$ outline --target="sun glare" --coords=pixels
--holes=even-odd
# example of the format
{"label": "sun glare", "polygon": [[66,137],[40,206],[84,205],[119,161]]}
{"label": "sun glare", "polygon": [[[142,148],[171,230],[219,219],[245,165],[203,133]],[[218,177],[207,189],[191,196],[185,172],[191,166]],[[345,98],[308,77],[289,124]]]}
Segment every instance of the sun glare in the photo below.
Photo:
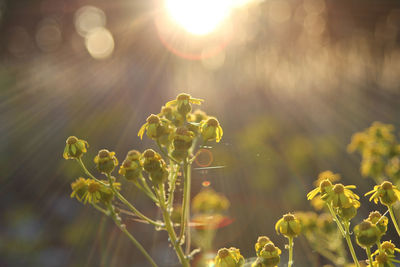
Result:
{"label": "sun glare", "polygon": [[232,8],[231,1],[227,0],[204,0],[200,1],[196,0],[165,0],[165,7],[170,17],[177,23],[187,31],[196,35],[204,35],[209,33],[216,29],[228,16]]}

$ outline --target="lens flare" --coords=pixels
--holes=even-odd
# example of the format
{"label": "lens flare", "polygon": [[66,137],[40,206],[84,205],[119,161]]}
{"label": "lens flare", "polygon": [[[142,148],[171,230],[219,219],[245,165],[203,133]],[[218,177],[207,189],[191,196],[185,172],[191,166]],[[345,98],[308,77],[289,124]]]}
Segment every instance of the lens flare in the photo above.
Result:
{"label": "lens flare", "polygon": [[165,7],[170,17],[178,24],[191,34],[198,35],[204,35],[209,33],[216,29],[229,15],[232,6],[231,1],[225,0],[220,0],[216,1],[212,0],[205,0],[201,1],[195,0],[165,0]]}

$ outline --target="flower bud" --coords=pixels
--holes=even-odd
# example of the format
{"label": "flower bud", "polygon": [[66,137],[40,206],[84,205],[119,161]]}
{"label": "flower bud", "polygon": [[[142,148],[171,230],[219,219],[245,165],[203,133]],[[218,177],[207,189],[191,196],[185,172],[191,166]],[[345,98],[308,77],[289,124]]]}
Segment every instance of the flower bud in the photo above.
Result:
{"label": "flower bud", "polygon": [[354,231],[356,238],[357,243],[362,247],[367,248],[373,246],[379,239],[381,235],[381,233],[374,223],[373,225],[369,220],[365,220],[359,224],[355,226]]}
{"label": "flower bud", "polygon": [[171,130],[167,122],[164,118],[163,120],[158,117],[158,115],[152,114],[151,114],[147,119],[145,124],[141,127],[138,133],[138,137],[142,138],[145,131],[146,131],[147,136],[151,139],[159,141],[161,144],[165,145],[168,141],[168,137],[170,133]]}
{"label": "flower bud", "polygon": [[374,211],[369,214],[368,221],[369,221],[377,226],[377,227],[381,233],[381,236],[385,234],[387,230],[388,220],[389,219],[385,216],[382,216],[379,211]]}
{"label": "flower bud", "polygon": [[169,172],[168,172],[166,164],[159,154],[155,152],[155,151],[151,149],[147,149],[147,150],[143,152],[141,159],[142,165],[144,169],[148,172],[153,183],[157,184],[162,183],[168,178],[168,176]]}
{"label": "flower bud", "polygon": [[126,159],[128,159],[132,161],[138,161],[140,159],[141,153],[139,151],[135,150],[130,150],[127,154]]}
{"label": "flower bud", "polygon": [[392,185],[393,184],[387,181],[386,181],[381,184],[380,195],[380,199],[382,203],[388,206],[393,205],[397,200],[398,202],[398,192],[395,191],[397,188]]}
{"label": "flower bud", "polygon": [[346,221],[349,221],[354,218],[357,214],[357,210],[360,206],[360,203],[356,200],[352,200],[350,206],[346,208],[345,207],[341,208],[338,209],[338,213],[340,217]]}
{"label": "flower bud", "polygon": [[89,146],[87,142],[78,138],[74,136],[69,136],[66,141],[66,145],[63,153],[63,157],[66,159],[75,159],[80,158],[83,154],[87,152],[87,147]]}
{"label": "flower bud", "polygon": [[261,251],[259,259],[260,258],[262,259],[262,263],[267,267],[273,267],[278,265],[280,261],[280,258],[281,250],[277,247],[271,242],[269,243],[267,243]]}
{"label": "flower bud", "polygon": [[255,245],[255,249],[257,256],[261,256],[259,254],[262,249],[263,249],[266,244],[271,243],[271,240],[266,236],[262,236],[258,237],[257,243]]}
{"label": "flower bud", "polygon": [[186,127],[179,127],[172,136],[173,142],[173,147],[172,156],[176,159],[180,161],[181,161],[188,157],[188,152],[192,145],[194,136],[193,132],[189,131]]}
{"label": "flower bud", "polygon": [[216,143],[220,141],[223,135],[223,131],[217,119],[213,117],[209,117],[209,118],[201,123],[201,135],[204,141],[209,141],[216,140]]}
{"label": "flower bud", "polygon": [[132,161],[127,158],[124,161],[120,167],[119,172],[119,174],[123,175],[127,180],[135,181],[136,179],[140,177],[142,170],[141,166],[139,161]]}
{"label": "flower bud", "polygon": [[287,237],[287,238],[291,238],[295,237],[299,235],[301,231],[301,224],[299,220],[293,215],[289,213],[289,214],[284,215],[280,220],[279,219],[275,226],[275,230],[279,233]]}
{"label": "flower bud", "polygon": [[106,174],[110,174],[118,164],[118,160],[115,156],[115,152],[110,152],[105,149],[103,149],[98,152],[98,155],[95,156],[94,161],[96,163],[98,170],[102,173]]}
{"label": "flower bud", "polygon": [[244,264],[244,259],[242,255],[240,253],[239,249],[233,248],[223,248],[218,251],[217,256],[216,256],[214,261],[215,267],[242,267]]}

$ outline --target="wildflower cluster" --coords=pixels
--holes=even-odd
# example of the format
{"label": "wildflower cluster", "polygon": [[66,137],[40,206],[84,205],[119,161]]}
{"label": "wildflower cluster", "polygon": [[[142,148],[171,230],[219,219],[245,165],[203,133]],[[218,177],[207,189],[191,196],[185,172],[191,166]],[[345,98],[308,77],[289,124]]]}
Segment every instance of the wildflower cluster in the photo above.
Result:
{"label": "wildflower cluster", "polygon": [[[101,179],[91,173],[86,167],[82,159],[88,148],[88,142],[72,136],[67,139],[63,155],[65,159],[75,159],[89,178],[79,178],[71,184],[72,192],[71,197],[85,204],[89,204],[106,215],[111,217],[117,225],[146,257],[153,266],[158,266],[146,251],[127,229],[119,212],[126,208],[143,222],[153,225],[158,230],[168,231],[169,239],[182,265],[189,267],[191,259],[198,249],[191,251],[190,234],[189,226],[190,222],[191,165],[196,156],[194,151],[198,145],[213,141],[218,142],[222,139],[223,131],[218,120],[199,110],[192,112],[192,104],[200,105],[204,100],[194,98],[187,94],[179,94],[175,100],[170,101],[162,108],[160,114],[151,114],[138,132],[138,136],[142,139],[145,134],[157,144],[159,151],[148,149],[142,152],[135,150],[129,151],[120,165],[115,152],[111,152],[106,149],[101,149],[93,160],[99,173],[105,176],[105,179]],[[118,172],[127,182],[131,182],[160,208],[163,216],[163,221],[153,220],[136,209],[120,192],[122,183],[111,175],[118,168]],[[209,190],[201,193],[195,198],[193,210],[199,213],[221,215],[229,206],[229,200],[213,191]],[[238,265],[245,260],[240,255],[239,250],[230,249],[219,253],[221,264],[234,260]],[[177,179],[179,173],[183,173],[183,196],[180,205],[173,202],[177,186]],[[179,211],[178,221],[173,221],[172,217]],[[179,210],[173,210],[176,206],[180,206]],[[175,232],[177,227],[180,233]],[[186,248],[182,248],[185,243]]]}
{"label": "wildflower cluster", "polygon": [[[203,111],[192,112],[192,104],[200,105],[204,100],[193,98],[187,94],[179,94],[175,100],[170,101],[163,106],[159,114],[151,114],[139,131],[138,135],[141,139],[145,135],[154,141],[159,150],[147,149],[142,152],[135,150],[130,150],[120,166],[116,153],[102,148],[93,160],[98,172],[106,178],[98,178],[87,169],[82,159],[88,148],[88,142],[72,136],[67,139],[63,158],[76,160],[88,178],[80,177],[71,184],[72,191],[71,196],[84,204],[89,204],[112,219],[121,230],[145,256],[154,267],[158,265],[128,230],[120,213],[126,209],[140,220],[153,226],[158,230],[165,230],[182,266],[189,267],[191,260],[200,248],[207,252],[212,250],[215,231],[227,218],[225,214],[231,203],[225,196],[210,189],[204,189],[191,200],[191,165],[197,155],[194,151],[198,145],[211,141],[219,142],[224,134],[217,118],[207,116]],[[376,210],[350,230],[351,221],[355,218],[360,207],[360,198],[354,191],[357,186],[340,184],[341,176],[330,171],[321,172],[314,183],[315,188],[307,194],[307,198],[318,212],[300,212],[284,214],[275,224],[276,233],[282,235],[288,240],[288,267],[294,264],[293,255],[294,239],[300,235],[304,236],[314,250],[338,266],[349,266],[343,244],[346,243],[355,266],[361,266],[354,249],[351,235],[354,235],[355,242],[366,251],[367,261],[370,267],[388,267],[400,262],[395,258],[400,251],[391,241],[382,241],[387,233],[390,219]],[[400,229],[395,218],[394,207],[400,199],[400,190],[391,182],[396,182],[400,176],[400,146],[395,139],[392,126],[375,122],[370,128],[353,136],[349,151],[359,151],[362,156],[361,171],[364,176],[369,176],[380,182],[371,191],[366,193],[370,200],[387,208],[393,225],[400,237]],[[153,220],[142,213],[121,194],[122,180],[111,175],[116,170],[128,182],[134,185],[159,207],[162,214],[162,220]],[[280,263],[282,251],[266,236],[260,236],[254,246],[256,258],[250,262],[252,267],[275,267]],[[238,248],[220,248],[212,262],[214,267],[241,267],[245,265],[245,260]],[[179,185],[177,181],[180,173],[183,174],[182,200],[176,204],[175,194]],[[193,250],[191,242],[192,236],[197,248]],[[189,226],[193,226],[192,232]]]}
{"label": "wildflower cluster", "polygon": [[393,133],[394,129],[393,125],[385,124],[379,122],[375,122],[368,128],[361,132],[355,133],[352,137],[351,143],[348,146],[348,151],[352,152],[356,151],[360,153],[362,158],[361,167],[361,174],[366,177],[371,177],[378,182],[382,182],[387,177],[396,181],[398,181],[400,177],[400,146]]}

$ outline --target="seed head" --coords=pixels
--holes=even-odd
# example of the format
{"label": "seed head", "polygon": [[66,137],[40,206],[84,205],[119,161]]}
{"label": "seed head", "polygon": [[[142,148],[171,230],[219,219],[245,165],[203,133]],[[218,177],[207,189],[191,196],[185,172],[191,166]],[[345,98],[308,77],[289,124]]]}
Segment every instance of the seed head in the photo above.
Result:
{"label": "seed head", "polygon": [[70,145],[74,144],[78,142],[78,138],[74,136],[71,136],[67,138],[66,143]]}
{"label": "seed head", "polygon": [[158,116],[153,114],[151,114],[147,119],[147,123],[150,124],[156,124],[160,122],[160,120]]}

